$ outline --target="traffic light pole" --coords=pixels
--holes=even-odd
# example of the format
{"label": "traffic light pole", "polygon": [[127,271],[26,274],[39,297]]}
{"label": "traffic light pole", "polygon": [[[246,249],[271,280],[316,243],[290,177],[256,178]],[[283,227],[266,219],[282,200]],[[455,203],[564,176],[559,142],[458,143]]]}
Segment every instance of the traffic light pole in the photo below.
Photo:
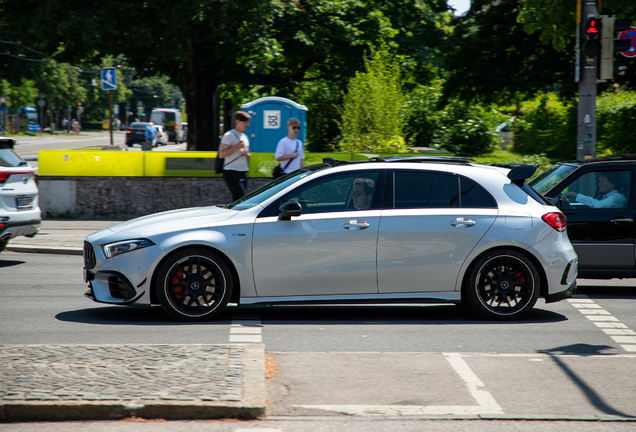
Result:
{"label": "traffic light pole", "polygon": [[[590,57],[578,47],[580,51],[580,76],[578,84],[578,92],[579,98],[578,105],[577,128],[577,145],[576,154],[577,160],[582,160],[596,157],[596,108],[597,86],[597,56]],[[579,22],[576,30],[580,32],[581,26],[591,17],[598,17],[596,0],[579,0],[581,3]]]}

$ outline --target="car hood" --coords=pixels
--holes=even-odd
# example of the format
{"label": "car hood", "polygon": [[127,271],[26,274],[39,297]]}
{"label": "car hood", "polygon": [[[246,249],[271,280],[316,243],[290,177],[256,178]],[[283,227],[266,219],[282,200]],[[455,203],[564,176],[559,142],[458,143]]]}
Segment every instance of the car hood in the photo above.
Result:
{"label": "car hood", "polygon": [[214,206],[174,210],[158,213],[133,219],[129,221],[109,227],[108,230],[117,233],[128,231],[137,233],[145,236],[152,233],[169,230],[173,230],[177,227],[181,229],[201,225],[208,225],[220,222],[228,219],[239,213],[236,211]]}

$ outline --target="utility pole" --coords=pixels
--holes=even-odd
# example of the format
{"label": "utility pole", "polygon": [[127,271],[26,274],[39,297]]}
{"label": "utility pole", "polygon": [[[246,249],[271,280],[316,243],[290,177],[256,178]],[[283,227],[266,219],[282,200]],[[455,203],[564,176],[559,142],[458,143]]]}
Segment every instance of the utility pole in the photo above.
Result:
{"label": "utility pole", "polygon": [[601,49],[600,34],[602,26],[598,13],[596,0],[577,0],[577,38],[579,42],[577,49],[577,57],[580,61],[577,66],[576,77],[578,84],[578,90],[577,143],[576,156],[578,161],[596,157],[596,108],[597,86],[597,64]]}

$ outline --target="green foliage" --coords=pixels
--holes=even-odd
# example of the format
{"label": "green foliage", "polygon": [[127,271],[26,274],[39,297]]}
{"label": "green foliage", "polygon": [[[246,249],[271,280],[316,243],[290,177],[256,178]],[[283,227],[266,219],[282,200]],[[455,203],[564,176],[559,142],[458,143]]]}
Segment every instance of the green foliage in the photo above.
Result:
{"label": "green foliage", "polygon": [[607,153],[612,154],[636,154],[636,142],[632,128],[633,124],[636,119],[636,92],[622,89],[612,91],[608,91],[598,97],[597,102],[597,154]]}
{"label": "green foliage", "polygon": [[559,100],[554,93],[539,95],[531,101],[525,102],[522,106],[523,117],[515,122],[516,134],[514,144],[515,150],[524,154],[546,154],[549,158],[564,159],[574,159],[576,155],[576,121],[577,103],[572,100]]}
{"label": "green foliage", "polygon": [[432,143],[432,147],[446,150],[460,156],[477,156],[489,153],[493,150],[495,143],[494,134],[491,127],[485,122],[481,115],[479,107],[471,107],[462,103],[454,102],[445,107],[439,114],[439,118]]}
{"label": "green foliage", "polygon": [[474,158],[478,163],[486,165],[499,164],[511,164],[516,165],[527,164],[538,165],[538,168],[533,177],[539,174],[554,165],[556,161],[547,157],[545,154],[525,155],[504,150],[496,150],[490,155],[483,157],[476,157]]}
{"label": "green foliage", "polygon": [[0,92],[2,95],[7,97],[7,106],[11,112],[16,112],[20,108],[33,105],[38,95],[38,90],[35,86],[35,82],[24,78],[22,78],[19,85],[12,85],[6,80],[0,80]]}
{"label": "green foliage", "polygon": [[343,138],[338,147],[338,151],[355,152],[407,152],[406,145],[403,136],[402,127],[403,121],[402,116],[405,100],[405,96],[402,87],[402,78],[398,59],[395,55],[390,53],[386,45],[379,48],[371,48],[371,53],[365,64],[365,72],[359,73],[349,82],[343,105],[341,129]]}
{"label": "green foliage", "polygon": [[418,147],[430,147],[433,143],[438,126],[438,122],[440,118],[438,104],[442,94],[442,90],[443,80],[439,78],[433,80],[427,85],[422,85],[415,88],[407,97],[405,107],[407,120],[405,124],[404,130],[407,141],[411,146]]}

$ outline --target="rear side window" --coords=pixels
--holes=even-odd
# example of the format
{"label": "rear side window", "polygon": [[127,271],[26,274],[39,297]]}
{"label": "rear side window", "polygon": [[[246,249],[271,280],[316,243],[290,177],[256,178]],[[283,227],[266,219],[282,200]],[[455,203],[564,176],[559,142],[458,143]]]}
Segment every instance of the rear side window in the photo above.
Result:
{"label": "rear side window", "polygon": [[496,208],[497,206],[493,198],[480,186],[471,180],[460,176],[461,192],[461,207],[466,208]]}
{"label": "rear side window", "polygon": [[0,166],[5,167],[12,167],[25,166],[26,162],[10,149],[0,148]]}

